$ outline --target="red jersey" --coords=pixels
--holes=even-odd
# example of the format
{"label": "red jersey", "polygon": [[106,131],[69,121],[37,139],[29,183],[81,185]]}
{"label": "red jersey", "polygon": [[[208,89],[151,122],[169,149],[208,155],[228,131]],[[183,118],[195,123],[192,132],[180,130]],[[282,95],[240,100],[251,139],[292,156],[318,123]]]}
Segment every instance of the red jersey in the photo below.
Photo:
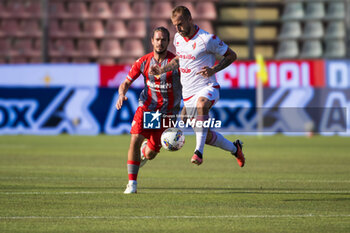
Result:
{"label": "red jersey", "polygon": [[150,66],[157,64],[162,67],[169,63],[175,56],[174,54],[168,51],[165,59],[164,59],[160,65],[154,58],[154,53],[152,52],[143,56],[136,61],[129,72],[127,79],[132,82],[138,78],[142,74],[144,78],[145,87],[140,95],[139,102],[139,106],[142,106],[145,110],[150,111],[155,111],[159,110],[159,112],[164,113],[168,113],[177,114],[180,108],[182,85],[181,87],[180,79],[179,70],[175,70],[164,73],[158,76],[150,75],[149,70]]}

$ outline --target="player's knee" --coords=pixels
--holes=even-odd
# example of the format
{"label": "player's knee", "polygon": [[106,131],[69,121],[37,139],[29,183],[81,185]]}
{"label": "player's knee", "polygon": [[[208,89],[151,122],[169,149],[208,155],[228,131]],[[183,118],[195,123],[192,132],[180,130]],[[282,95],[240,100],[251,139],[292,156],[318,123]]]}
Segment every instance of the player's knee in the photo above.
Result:
{"label": "player's knee", "polygon": [[197,108],[203,109],[207,109],[210,108],[211,104],[211,102],[207,99],[200,99],[197,103]]}

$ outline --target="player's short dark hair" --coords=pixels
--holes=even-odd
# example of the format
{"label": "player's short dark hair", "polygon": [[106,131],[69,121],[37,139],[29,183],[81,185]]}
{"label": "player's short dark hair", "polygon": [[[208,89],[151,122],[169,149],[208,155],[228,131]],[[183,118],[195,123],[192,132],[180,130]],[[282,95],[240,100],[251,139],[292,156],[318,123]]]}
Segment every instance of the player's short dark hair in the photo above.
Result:
{"label": "player's short dark hair", "polygon": [[162,27],[158,27],[153,30],[152,35],[152,40],[154,37],[155,32],[159,31],[165,34],[169,42],[170,40],[170,34],[168,30],[169,29],[164,28],[166,27],[160,26]]}
{"label": "player's short dark hair", "polygon": [[171,16],[172,18],[176,16],[178,14],[182,15],[185,19],[189,19],[191,18],[191,14],[188,8],[184,6],[178,6],[174,8],[172,12],[172,16]]}

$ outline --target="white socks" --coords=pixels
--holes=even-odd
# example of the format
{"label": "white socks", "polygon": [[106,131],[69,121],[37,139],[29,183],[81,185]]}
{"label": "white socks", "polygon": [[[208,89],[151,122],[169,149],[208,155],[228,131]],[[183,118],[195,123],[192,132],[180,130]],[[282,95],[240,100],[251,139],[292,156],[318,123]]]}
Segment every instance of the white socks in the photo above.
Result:
{"label": "white socks", "polygon": [[210,145],[215,146],[227,151],[229,151],[233,153],[236,153],[237,149],[233,143],[225,138],[219,133],[214,131],[210,131],[212,132],[212,138],[210,142],[207,143]]}
{"label": "white socks", "polygon": [[[198,151],[203,154],[204,147],[205,143],[209,128],[207,127],[195,127],[194,129],[196,136],[196,149],[194,150],[199,150]],[[201,116],[197,116],[197,117],[196,121],[200,121],[204,122],[204,121],[208,120],[209,116],[207,115],[203,115]],[[197,123],[196,125],[198,125]]]}

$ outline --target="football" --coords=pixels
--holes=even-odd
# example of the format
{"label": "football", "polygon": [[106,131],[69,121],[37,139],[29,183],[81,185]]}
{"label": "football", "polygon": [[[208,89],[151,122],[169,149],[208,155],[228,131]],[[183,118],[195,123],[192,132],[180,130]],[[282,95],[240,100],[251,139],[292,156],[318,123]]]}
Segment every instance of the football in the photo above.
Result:
{"label": "football", "polygon": [[174,128],[167,128],[162,134],[161,139],[161,143],[163,148],[169,151],[176,151],[182,148],[185,142],[185,137],[183,133],[180,129]]}

